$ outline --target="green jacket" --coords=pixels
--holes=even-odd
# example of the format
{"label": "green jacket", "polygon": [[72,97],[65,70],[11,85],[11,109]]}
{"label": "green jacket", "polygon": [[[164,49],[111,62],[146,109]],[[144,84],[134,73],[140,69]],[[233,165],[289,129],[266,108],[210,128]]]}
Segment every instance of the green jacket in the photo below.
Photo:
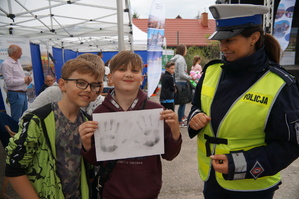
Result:
{"label": "green jacket", "polygon": [[[16,176],[27,175],[35,190],[40,198],[55,199],[64,199],[61,182],[56,173],[56,166],[55,129],[55,124],[54,113],[51,109],[51,103],[32,112],[23,117],[18,133],[11,139],[9,144],[6,149],[7,154],[6,163],[7,164],[6,175],[12,177]],[[81,159],[81,193],[82,199],[89,199],[89,193],[86,167],[82,157]]]}

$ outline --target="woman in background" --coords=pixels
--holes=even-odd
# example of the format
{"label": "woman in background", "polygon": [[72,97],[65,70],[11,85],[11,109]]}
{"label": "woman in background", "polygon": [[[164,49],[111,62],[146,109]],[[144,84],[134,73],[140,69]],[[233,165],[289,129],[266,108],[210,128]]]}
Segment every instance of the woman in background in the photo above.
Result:
{"label": "woman in background", "polygon": [[[172,57],[170,61],[175,63],[175,82],[177,87],[183,86],[188,82],[186,81],[192,80],[192,77],[189,76],[187,72],[187,65],[184,57],[187,53],[187,48],[185,45],[181,44],[179,44],[176,49],[176,55],[173,57]],[[186,123],[184,122],[185,118],[185,111],[186,103],[184,102],[179,102],[178,115],[178,116],[180,127],[187,127]],[[178,92],[174,94],[176,95],[180,95],[179,89],[178,90]],[[180,96],[181,98],[187,96]]]}

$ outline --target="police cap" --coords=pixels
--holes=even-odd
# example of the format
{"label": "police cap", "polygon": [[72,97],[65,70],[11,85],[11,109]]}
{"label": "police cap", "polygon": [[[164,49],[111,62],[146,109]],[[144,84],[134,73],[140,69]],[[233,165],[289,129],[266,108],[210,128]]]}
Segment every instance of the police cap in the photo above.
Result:
{"label": "police cap", "polygon": [[218,5],[213,5],[209,7],[210,10],[213,16],[216,21],[216,31],[208,39],[214,40],[218,40],[227,39],[235,36],[241,33],[245,28],[250,27],[261,25],[263,21],[263,14],[269,13],[269,8],[265,6],[260,5],[244,4],[216,4]]}

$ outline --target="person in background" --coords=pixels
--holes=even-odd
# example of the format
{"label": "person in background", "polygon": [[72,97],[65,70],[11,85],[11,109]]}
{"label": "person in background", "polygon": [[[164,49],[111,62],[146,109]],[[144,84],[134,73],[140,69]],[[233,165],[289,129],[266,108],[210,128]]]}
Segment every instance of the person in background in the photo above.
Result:
{"label": "person in background", "polygon": [[105,62],[105,66],[109,67],[111,59],[109,59]]}
{"label": "person in background", "polygon": [[202,71],[202,66],[200,64],[201,60],[200,56],[196,55],[195,55],[193,59],[193,64],[191,68],[191,71],[199,72],[200,75]]}
{"label": "person in background", "polygon": [[39,94],[45,90],[47,88],[53,85],[55,81],[55,78],[54,77],[50,75],[46,75],[44,82],[44,84],[42,86],[41,91],[40,89]]}
{"label": "person in background", "polygon": [[1,69],[2,73],[7,90],[7,97],[10,104],[11,116],[15,121],[19,121],[19,119],[22,115],[24,111],[28,108],[28,102],[26,93],[28,85],[32,82],[32,78],[30,76],[26,76],[19,60],[22,55],[22,50],[20,46],[16,45],[10,45],[7,50],[8,54],[8,58],[2,62]]}
{"label": "person in background", "polygon": [[[171,110],[163,110],[160,115],[160,119],[164,121],[164,138],[160,139],[165,143],[165,154],[140,157],[134,157],[121,160],[118,160],[112,171],[110,177],[105,183],[102,195],[103,198],[132,198],[136,199],[153,198],[157,198],[162,185],[162,168],[160,155],[164,160],[173,160],[180,152],[182,141],[178,121],[177,114]],[[110,63],[111,72],[108,77],[114,84],[114,88],[110,91],[101,105],[95,109],[94,113],[100,113],[117,112],[153,109],[163,107],[159,104],[151,101],[147,99],[147,94],[140,89],[140,85],[143,79],[142,70],[142,60],[140,56],[132,51],[121,51],[113,57]],[[93,141],[93,134],[99,124],[95,121],[89,121],[82,124],[79,129],[83,146],[82,152],[84,156],[90,163],[97,164],[95,153],[95,144]],[[104,169],[105,169],[109,161],[103,161]],[[121,128],[117,134],[123,134]],[[141,131],[137,133],[143,134],[146,133]],[[156,142],[155,140],[149,141],[151,143]],[[127,140],[128,142],[133,141]]]}
{"label": "person in background", "polygon": [[97,54],[102,60],[103,58],[103,53],[102,52],[98,52]]}
{"label": "person in background", "polygon": [[[175,78],[176,86],[179,87],[181,86],[182,87],[188,82],[186,81],[192,80],[192,77],[188,75],[187,70],[187,65],[184,56],[186,56],[187,52],[187,48],[185,45],[181,44],[179,44],[176,48],[176,55],[170,59],[171,62],[175,62]],[[179,102],[178,115],[179,123],[181,127],[187,127],[186,123],[184,122],[186,118],[185,114],[185,110],[186,104],[184,103]],[[182,92],[178,92],[174,95],[180,95],[181,93]],[[183,97],[187,97],[185,96],[181,96],[181,98]]]}
{"label": "person in background", "polygon": [[111,82],[110,81],[108,77],[109,73],[110,75],[110,70],[109,66],[110,64],[110,59],[106,61],[105,64],[105,69],[104,84],[104,88],[102,94],[102,95],[106,96],[108,92],[112,87],[113,89],[113,83]]}
{"label": "person in background", "polygon": [[108,86],[112,86],[113,85],[109,85],[108,82],[108,74],[110,73],[109,62],[110,64],[110,59],[106,61],[105,64],[105,75],[104,79],[107,83]]}
{"label": "person in background", "polygon": [[62,97],[60,101],[48,104],[28,114],[23,117],[17,133],[6,148],[7,155],[5,173],[14,189],[21,198],[28,198],[32,199],[43,198],[60,198],[71,199],[76,198],[89,199],[88,174],[88,168],[81,155],[81,144],[78,129],[79,125],[88,120],[88,116],[79,107],[85,107],[101,93],[104,73],[104,67],[100,68],[93,63],[79,58],[66,61],[62,68],[61,77],[58,82]]}
{"label": "person in background", "polygon": [[175,63],[173,62],[167,62],[165,66],[165,73],[162,75],[161,79],[161,83],[160,102],[162,106],[164,106],[165,109],[169,109],[174,111],[175,104],[174,101],[174,94],[176,89],[175,86],[174,77],[173,77],[175,70]]}
{"label": "person in background", "polygon": [[272,199],[281,182],[280,172],[298,158],[299,154],[298,137],[299,115],[299,107],[298,103],[299,95],[298,83],[296,78],[279,65],[281,52],[280,44],[273,36],[264,32],[262,27],[263,15],[269,12],[269,8],[259,5],[237,4],[220,4],[209,7],[216,21],[216,32],[208,39],[219,40],[220,49],[223,54],[222,60],[213,60],[204,67],[203,74],[197,85],[190,113],[188,117],[188,131],[191,138],[197,135],[198,153],[198,165],[200,176],[204,183],[204,199],[230,199],[234,198],[251,199]]}

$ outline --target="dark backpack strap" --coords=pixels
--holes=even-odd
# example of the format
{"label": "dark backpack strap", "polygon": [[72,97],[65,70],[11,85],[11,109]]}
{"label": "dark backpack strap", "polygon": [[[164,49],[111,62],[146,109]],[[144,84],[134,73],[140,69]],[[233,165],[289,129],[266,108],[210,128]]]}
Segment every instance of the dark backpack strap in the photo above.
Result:
{"label": "dark backpack strap", "polygon": [[112,172],[112,171],[116,165],[118,160],[111,160],[110,162],[109,160],[107,164],[104,168],[103,163],[100,164],[100,168],[97,174],[94,179],[93,183],[92,184],[92,191],[93,189],[92,195],[92,199],[97,199],[99,194],[100,198],[101,199],[102,199],[103,189],[106,182],[109,178],[109,177]]}
{"label": "dark backpack strap", "polygon": [[52,110],[52,106],[51,103],[44,106],[33,111],[32,112],[31,114],[35,115],[40,119],[41,125],[46,142],[48,146],[51,151],[52,158],[55,159],[55,155],[54,155],[52,150],[51,149],[51,144],[47,129],[45,124],[44,119],[50,114]]}
{"label": "dark backpack strap", "polygon": [[50,103],[46,105],[45,105],[40,108],[36,109],[37,110],[32,111],[32,114],[36,115],[42,120],[43,120],[49,115],[52,110],[52,104]]}
{"label": "dark backpack strap", "polygon": [[144,100],[140,109],[141,110],[143,110],[145,108],[147,100],[148,100],[148,98]]}
{"label": "dark backpack strap", "polygon": [[[87,113],[81,109],[80,110],[81,115],[85,116],[90,122],[92,120],[92,116]],[[85,121],[85,118],[83,118],[83,121]]]}
{"label": "dark backpack strap", "polygon": [[[52,107],[51,104],[48,104],[31,112],[25,115],[22,119],[23,120],[22,125],[24,125],[24,123],[27,127],[25,128],[28,128],[28,126],[31,120],[33,120],[37,125],[41,125],[43,134],[46,142],[51,152],[51,155],[54,160],[55,158],[55,156],[52,150],[51,151],[51,146],[50,141],[47,130],[44,120],[50,113],[52,111]],[[34,116],[35,115],[39,118],[34,118]]]}
{"label": "dark backpack strap", "polygon": [[30,121],[35,114],[40,120],[44,120],[49,114],[52,111],[51,104],[48,104],[35,110],[31,112],[26,114],[22,119],[23,119],[23,121],[29,122],[29,119]]}

